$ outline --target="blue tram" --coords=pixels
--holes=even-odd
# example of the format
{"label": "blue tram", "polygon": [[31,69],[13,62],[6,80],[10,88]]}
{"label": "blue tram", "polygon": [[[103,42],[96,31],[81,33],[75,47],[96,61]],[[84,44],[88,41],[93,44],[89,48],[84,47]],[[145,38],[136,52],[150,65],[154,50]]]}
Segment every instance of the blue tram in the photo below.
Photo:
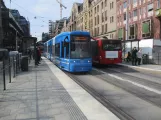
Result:
{"label": "blue tram", "polygon": [[64,32],[51,39],[45,43],[43,44],[46,46],[45,53],[47,53],[47,58],[49,59],[60,68],[67,71],[72,72],[87,72],[91,70],[92,70],[92,64],[91,47],[90,32],[76,31],[72,31],[74,32]]}

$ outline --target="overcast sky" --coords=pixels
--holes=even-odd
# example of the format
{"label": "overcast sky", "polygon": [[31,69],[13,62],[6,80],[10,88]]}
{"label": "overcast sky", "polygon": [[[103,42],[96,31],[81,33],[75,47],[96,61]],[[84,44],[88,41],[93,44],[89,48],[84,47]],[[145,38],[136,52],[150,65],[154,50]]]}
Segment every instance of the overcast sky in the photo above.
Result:
{"label": "overcast sky", "polygon": [[[41,39],[42,32],[48,32],[48,21],[51,20],[55,20],[60,19],[60,9],[59,5],[56,0],[11,0],[11,6],[10,4],[10,0],[4,0],[5,4],[8,8],[15,9],[19,10],[20,14],[25,17],[30,21],[31,33],[31,35],[38,38],[38,40],[42,40]],[[62,2],[67,8],[68,9],[63,9],[63,17],[69,17],[70,15],[70,13],[73,3],[76,2],[82,3],[84,1],[82,0],[62,0]],[[35,18],[36,15],[36,20]]]}

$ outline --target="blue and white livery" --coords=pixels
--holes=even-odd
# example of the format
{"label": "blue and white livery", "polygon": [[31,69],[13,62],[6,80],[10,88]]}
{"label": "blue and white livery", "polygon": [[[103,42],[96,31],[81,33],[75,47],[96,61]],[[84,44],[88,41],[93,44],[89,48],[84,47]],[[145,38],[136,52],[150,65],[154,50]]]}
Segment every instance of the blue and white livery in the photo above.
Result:
{"label": "blue and white livery", "polygon": [[92,65],[91,46],[90,33],[88,32],[78,31],[74,31],[72,32],[64,32],[47,41],[44,45],[46,47],[45,51],[44,51],[47,58],[49,59],[60,68],[67,71],[72,72],[87,72],[92,70]]}

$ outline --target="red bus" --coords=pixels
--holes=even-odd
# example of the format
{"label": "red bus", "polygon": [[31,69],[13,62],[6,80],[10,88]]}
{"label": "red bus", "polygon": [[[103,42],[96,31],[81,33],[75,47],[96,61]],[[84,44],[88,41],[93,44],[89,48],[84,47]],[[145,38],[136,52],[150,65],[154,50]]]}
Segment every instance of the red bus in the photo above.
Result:
{"label": "red bus", "polygon": [[92,41],[92,60],[93,64],[105,64],[103,65],[114,64],[121,63],[122,61],[122,47],[121,40],[110,39],[106,38],[92,38],[91,43]]}

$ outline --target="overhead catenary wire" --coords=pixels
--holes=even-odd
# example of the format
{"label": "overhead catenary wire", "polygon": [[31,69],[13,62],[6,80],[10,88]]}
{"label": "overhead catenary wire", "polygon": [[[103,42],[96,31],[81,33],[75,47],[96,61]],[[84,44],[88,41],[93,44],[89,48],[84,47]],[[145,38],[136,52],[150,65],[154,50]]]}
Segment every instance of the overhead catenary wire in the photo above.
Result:
{"label": "overhead catenary wire", "polygon": [[15,2],[14,2],[11,0],[11,3],[13,3],[25,11],[29,13],[33,16],[34,19],[40,18],[41,21],[47,23],[48,25],[48,22],[45,22],[44,18],[50,19],[49,18],[41,16],[38,16],[29,11],[20,5]]}

